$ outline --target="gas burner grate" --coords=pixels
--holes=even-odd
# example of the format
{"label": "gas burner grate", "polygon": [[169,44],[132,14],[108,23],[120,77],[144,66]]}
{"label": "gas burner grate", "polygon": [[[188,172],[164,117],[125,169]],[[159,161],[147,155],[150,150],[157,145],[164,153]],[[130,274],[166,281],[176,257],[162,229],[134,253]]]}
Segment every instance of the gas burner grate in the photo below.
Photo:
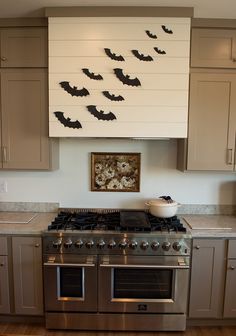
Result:
{"label": "gas burner grate", "polygon": [[151,224],[151,231],[170,232],[181,232],[185,233],[186,232],[186,228],[184,226],[180,221],[180,219],[176,216],[175,216],[168,218],[159,218],[154,216],[149,213],[148,216],[149,220]]}

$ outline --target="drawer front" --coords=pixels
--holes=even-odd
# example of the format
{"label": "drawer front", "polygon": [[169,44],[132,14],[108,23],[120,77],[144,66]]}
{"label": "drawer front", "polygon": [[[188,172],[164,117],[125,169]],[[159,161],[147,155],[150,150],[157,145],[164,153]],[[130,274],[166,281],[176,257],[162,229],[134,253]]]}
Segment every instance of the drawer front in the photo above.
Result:
{"label": "drawer front", "polygon": [[7,246],[7,238],[5,237],[0,237],[0,255],[8,255]]}
{"label": "drawer front", "polygon": [[233,240],[229,240],[228,243],[228,258],[236,258],[236,239],[231,239]]}

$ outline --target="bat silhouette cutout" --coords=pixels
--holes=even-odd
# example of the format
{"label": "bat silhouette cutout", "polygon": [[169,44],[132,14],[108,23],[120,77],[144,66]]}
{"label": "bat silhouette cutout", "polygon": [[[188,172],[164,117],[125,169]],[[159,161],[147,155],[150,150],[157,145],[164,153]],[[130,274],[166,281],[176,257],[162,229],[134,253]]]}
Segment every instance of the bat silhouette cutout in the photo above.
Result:
{"label": "bat silhouette cutout", "polygon": [[92,72],[90,72],[90,70],[86,68],[83,68],[82,70],[90,79],[97,80],[103,80],[103,78],[100,74],[96,74]]}
{"label": "bat silhouette cutout", "polygon": [[162,50],[157,47],[154,47],[154,50],[159,54],[163,54],[161,55],[166,54],[165,50]]}
{"label": "bat silhouette cutout", "polygon": [[112,112],[104,113],[104,111],[102,110],[97,110],[96,106],[94,105],[88,105],[87,108],[90,113],[99,120],[107,121],[111,121],[116,119],[116,117]]}
{"label": "bat silhouette cutout", "polygon": [[85,88],[81,89],[78,90],[76,86],[71,87],[68,81],[63,81],[59,83],[62,88],[72,96],[78,96],[76,97],[80,96],[80,97],[89,95],[89,91]]}
{"label": "bat silhouette cutout", "polygon": [[149,37],[153,39],[157,39],[157,35],[153,34],[148,30],[145,31],[148,36]]}
{"label": "bat silhouette cutout", "polygon": [[124,99],[121,95],[115,96],[114,94],[110,94],[109,91],[102,91],[102,92],[104,96],[112,101],[123,101]]}
{"label": "bat silhouette cutout", "polygon": [[131,80],[130,75],[125,75],[123,74],[123,70],[119,68],[115,68],[114,71],[115,74],[118,79],[124,84],[131,86],[141,86],[141,84],[138,78],[136,77],[132,79]]}
{"label": "bat silhouette cutout", "polygon": [[164,32],[168,34],[173,34],[173,31],[169,29],[164,25],[161,26]]}
{"label": "bat silhouette cutout", "polygon": [[121,55],[116,55],[114,52],[113,54],[109,48],[104,48],[106,55],[112,59],[112,60],[121,61],[125,61],[124,57]]}
{"label": "bat silhouette cutout", "polygon": [[71,120],[69,117],[67,118],[64,117],[64,112],[58,111],[54,112],[54,113],[57,118],[64,126],[65,127],[74,128],[72,129],[77,129],[82,128],[82,126],[80,122],[78,120],[72,121]]}
{"label": "bat silhouette cutout", "polygon": [[153,58],[149,55],[145,56],[144,54],[139,53],[139,51],[137,50],[131,50],[134,56],[140,60],[143,61],[153,61]]}

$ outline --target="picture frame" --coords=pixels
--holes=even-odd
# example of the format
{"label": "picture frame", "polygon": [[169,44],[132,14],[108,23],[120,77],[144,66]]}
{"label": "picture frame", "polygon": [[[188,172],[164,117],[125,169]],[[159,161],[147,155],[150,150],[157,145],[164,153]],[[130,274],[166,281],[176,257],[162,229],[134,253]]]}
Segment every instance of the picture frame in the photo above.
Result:
{"label": "picture frame", "polygon": [[105,152],[91,152],[91,191],[108,192],[140,192],[140,168],[141,154],[137,153]]}

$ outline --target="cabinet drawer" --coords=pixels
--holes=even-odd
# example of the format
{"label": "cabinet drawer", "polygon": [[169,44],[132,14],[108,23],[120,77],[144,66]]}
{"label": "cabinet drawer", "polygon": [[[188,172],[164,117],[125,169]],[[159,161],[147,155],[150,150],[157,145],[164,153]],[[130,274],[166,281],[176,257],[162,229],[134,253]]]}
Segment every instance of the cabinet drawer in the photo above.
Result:
{"label": "cabinet drawer", "polygon": [[232,239],[234,240],[229,240],[228,245],[228,258],[236,258],[236,239]]}
{"label": "cabinet drawer", "polygon": [[0,255],[8,255],[7,246],[7,238],[5,237],[0,237]]}

